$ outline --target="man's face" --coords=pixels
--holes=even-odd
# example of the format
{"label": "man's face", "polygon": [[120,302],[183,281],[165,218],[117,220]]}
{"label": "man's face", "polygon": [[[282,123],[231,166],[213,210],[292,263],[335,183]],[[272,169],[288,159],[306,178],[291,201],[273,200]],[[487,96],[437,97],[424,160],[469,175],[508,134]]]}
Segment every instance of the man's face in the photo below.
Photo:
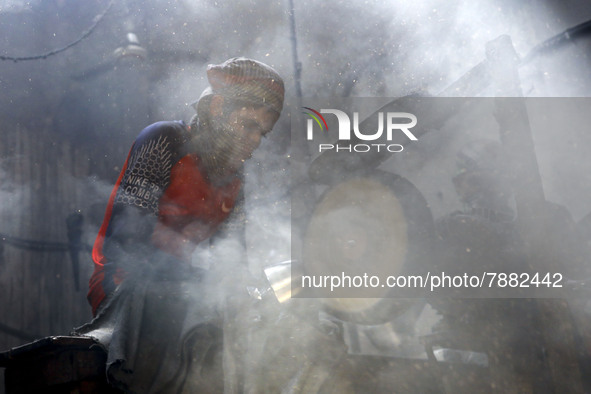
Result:
{"label": "man's face", "polygon": [[229,152],[227,165],[229,170],[235,171],[242,167],[245,161],[251,157],[254,150],[260,145],[262,137],[270,132],[278,118],[277,114],[265,107],[256,107],[239,105],[233,107],[229,114],[217,114],[212,117],[212,125],[216,128],[220,128],[230,135],[231,141],[226,148]]}

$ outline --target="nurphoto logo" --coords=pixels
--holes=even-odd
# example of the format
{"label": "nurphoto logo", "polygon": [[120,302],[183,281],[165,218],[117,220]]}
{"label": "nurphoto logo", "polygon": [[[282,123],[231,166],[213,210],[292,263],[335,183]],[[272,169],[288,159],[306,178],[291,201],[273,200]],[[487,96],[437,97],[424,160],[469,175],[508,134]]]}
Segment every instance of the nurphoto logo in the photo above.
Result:
{"label": "nurphoto logo", "polygon": [[[417,141],[416,136],[409,130],[417,125],[417,117],[413,114],[405,112],[379,112],[371,116],[377,116],[378,122],[377,130],[360,130],[359,113],[353,111],[353,122],[351,122],[350,116],[342,110],[334,109],[321,109],[318,111],[309,107],[302,107],[307,111],[303,113],[309,116],[306,126],[307,140],[311,142],[314,138],[314,129],[316,124],[320,131],[328,132],[328,125],[322,114],[331,114],[337,117],[338,125],[338,138],[339,142],[349,142],[349,145],[319,143],[319,152],[330,150],[363,153],[373,151],[386,151],[394,153],[403,151],[403,146],[399,144],[377,143],[378,140],[389,142],[392,141],[394,134],[401,132],[411,141]],[[352,139],[355,141],[365,141],[373,143],[365,143],[351,144]],[[384,127],[384,118],[386,124]]]}

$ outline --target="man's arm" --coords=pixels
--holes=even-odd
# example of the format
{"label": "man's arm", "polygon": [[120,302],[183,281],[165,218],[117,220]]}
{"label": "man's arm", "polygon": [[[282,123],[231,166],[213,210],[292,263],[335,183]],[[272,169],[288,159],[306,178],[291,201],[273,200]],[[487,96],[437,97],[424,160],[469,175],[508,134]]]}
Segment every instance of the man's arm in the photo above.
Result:
{"label": "man's arm", "polygon": [[170,122],[160,122],[145,129],[139,136],[130,152],[125,171],[115,197],[111,218],[106,232],[103,253],[107,260],[128,271],[133,270],[136,265],[144,263],[159,250],[153,246],[151,240],[152,234],[158,221],[159,201],[170,181],[170,173],[171,169],[182,153],[180,149],[184,138],[182,125]]}

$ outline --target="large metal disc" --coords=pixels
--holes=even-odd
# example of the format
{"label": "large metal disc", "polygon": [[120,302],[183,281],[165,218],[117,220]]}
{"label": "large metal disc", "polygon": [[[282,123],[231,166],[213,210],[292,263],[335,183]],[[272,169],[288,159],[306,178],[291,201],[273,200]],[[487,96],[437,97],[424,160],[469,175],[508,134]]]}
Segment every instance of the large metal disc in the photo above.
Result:
{"label": "large metal disc", "polygon": [[[422,225],[426,227],[421,230],[424,234],[430,233],[432,224],[431,214],[423,197],[410,182],[393,174],[376,172],[370,176],[354,176],[331,187],[320,199],[315,208],[304,235],[303,260],[305,273],[320,278],[335,275],[357,278],[376,276],[382,280],[388,276],[401,275],[414,250],[412,243],[418,241],[417,231]],[[323,301],[328,311],[347,320],[371,324],[385,321],[409,305],[408,300],[388,299],[388,293],[392,290],[386,286],[355,286],[359,281],[352,286],[335,289]]]}

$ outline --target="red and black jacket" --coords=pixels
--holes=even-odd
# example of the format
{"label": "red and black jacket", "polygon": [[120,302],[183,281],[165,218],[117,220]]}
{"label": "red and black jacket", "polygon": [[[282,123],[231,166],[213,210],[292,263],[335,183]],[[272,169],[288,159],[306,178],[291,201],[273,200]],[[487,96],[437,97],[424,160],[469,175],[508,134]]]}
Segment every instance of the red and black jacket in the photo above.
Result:
{"label": "red and black jacket", "polygon": [[163,255],[167,256],[166,262],[173,271],[176,265],[189,265],[191,253],[198,243],[210,237],[228,217],[236,204],[241,188],[241,181],[238,177],[222,187],[215,187],[210,184],[200,168],[199,158],[189,150],[191,135],[183,122],[158,122],[145,128],[135,141],[110,196],[103,222],[93,248],[94,272],[90,280],[90,288],[87,297],[92,307],[93,315],[106,296],[111,292],[129,275],[144,264],[155,264],[156,255],[161,261]]}

